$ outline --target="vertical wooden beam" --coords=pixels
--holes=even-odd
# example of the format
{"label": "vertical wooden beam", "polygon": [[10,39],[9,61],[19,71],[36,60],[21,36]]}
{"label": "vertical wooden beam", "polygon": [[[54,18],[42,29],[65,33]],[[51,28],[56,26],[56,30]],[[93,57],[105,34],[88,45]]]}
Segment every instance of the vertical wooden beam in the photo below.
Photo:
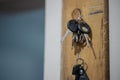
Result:
{"label": "vertical wooden beam", "polygon": [[[81,57],[84,59],[88,66],[88,68],[87,73],[90,79],[91,80],[109,80],[109,27],[108,22],[109,24],[108,11],[108,0],[63,0],[63,19],[62,36],[64,35],[67,30],[67,22],[71,19],[72,19],[71,15],[73,10],[76,8],[79,8],[81,11],[85,21],[91,26],[92,32],[92,42],[95,53],[97,58],[95,59],[94,57],[91,49],[87,47],[82,48],[80,52]],[[65,40],[63,43],[62,47],[62,78],[60,79],[65,80],[74,80],[75,77],[72,74],[72,69],[74,64],[75,66],[76,56],[73,49],[71,49],[72,45],[72,34],[70,34]]]}

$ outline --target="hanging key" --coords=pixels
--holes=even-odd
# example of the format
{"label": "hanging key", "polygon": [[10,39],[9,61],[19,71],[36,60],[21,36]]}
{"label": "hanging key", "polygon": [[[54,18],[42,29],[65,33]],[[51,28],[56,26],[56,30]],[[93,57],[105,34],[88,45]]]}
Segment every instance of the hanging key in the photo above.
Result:
{"label": "hanging key", "polygon": [[[79,73],[79,66],[83,66],[84,64],[84,60],[81,58],[77,58],[76,61],[76,63],[73,67],[72,74],[74,75],[78,75]],[[78,63],[78,59],[80,62],[81,63]],[[79,56],[79,55],[78,54],[78,56]]]}
{"label": "hanging key", "polygon": [[78,21],[77,21],[73,19],[69,21],[67,25],[68,28],[71,32],[76,33],[78,30]]}
{"label": "hanging key", "polygon": [[79,42],[83,43],[85,39],[84,33],[85,34],[89,34],[91,31],[90,27],[87,23],[83,22],[80,22],[78,26],[79,31],[80,35],[79,38]]}
{"label": "hanging key", "polygon": [[84,22],[80,22],[78,28],[80,32],[84,34],[84,33],[89,34],[91,31],[91,29],[89,25],[88,24]]}
{"label": "hanging key", "polygon": [[89,36],[87,35],[89,34],[84,34],[86,41],[88,47],[91,48],[92,51],[95,58],[96,60],[96,57],[95,52],[91,44],[91,40]]}
{"label": "hanging key", "polygon": [[66,38],[71,32],[70,30],[67,30],[65,34],[62,39],[62,44],[63,42]]}
{"label": "hanging key", "polygon": [[83,33],[80,33],[79,37],[79,41],[81,44],[85,44],[84,43],[85,38]]}
{"label": "hanging key", "polygon": [[78,28],[82,35],[83,33],[84,37],[84,38],[86,42],[87,46],[87,47],[91,48],[92,51],[95,58],[96,60],[96,56],[93,48],[91,45],[91,40],[89,36],[90,32],[91,34],[91,29],[89,25],[85,22],[81,22],[78,27]]}
{"label": "hanging key", "polygon": [[67,25],[68,29],[73,33],[73,41],[78,42],[78,33],[77,35],[78,31],[78,21],[77,21],[73,19],[69,21]]}
{"label": "hanging key", "polygon": [[78,22],[76,20],[72,19],[73,20],[68,21],[67,26],[68,29],[62,39],[62,43],[68,35],[72,32],[73,34],[73,40],[78,41],[78,35],[77,37],[78,27]]}

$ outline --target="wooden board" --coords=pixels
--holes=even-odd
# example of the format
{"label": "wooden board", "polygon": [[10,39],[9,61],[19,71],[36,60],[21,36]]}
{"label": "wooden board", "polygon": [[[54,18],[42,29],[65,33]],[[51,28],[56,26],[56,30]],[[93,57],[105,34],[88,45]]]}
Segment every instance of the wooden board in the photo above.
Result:
{"label": "wooden board", "polygon": [[[88,67],[87,73],[89,77],[90,80],[109,80],[109,28],[108,7],[108,0],[63,0],[63,19],[62,36],[63,38],[63,36],[67,30],[67,22],[71,19],[72,19],[71,15],[73,10],[76,8],[79,8],[81,11],[85,21],[91,26],[92,34],[92,40],[93,48],[95,52],[96,56],[96,60],[94,57],[91,49],[87,47],[82,48],[81,52],[80,50],[80,55],[84,60],[87,63]],[[61,80],[75,80],[75,78],[72,74],[72,70],[74,64],[75,66],[76,58],[75,53],[73,49],[71,49],[72,43],[72,34],[70,34],[64,41],[62,47],[62,65]]]}

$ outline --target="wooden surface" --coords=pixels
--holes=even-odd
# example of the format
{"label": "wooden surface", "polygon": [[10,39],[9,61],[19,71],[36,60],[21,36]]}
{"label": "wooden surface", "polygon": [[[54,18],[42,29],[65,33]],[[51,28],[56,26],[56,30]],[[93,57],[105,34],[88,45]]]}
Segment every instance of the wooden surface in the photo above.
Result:
{"label": "wooden surface", "polygon": [[[64,35],[67,30],[67,22],[71,19],[72,19],[71,15],[73,10],[76,8],[80,8],[85,21],[91,26],[92,32],[92,40],[93,48],[95,52],[97,58],[96,59],[94,58],[93,53],[91,49],[87,47],[83,47],[80,52],[80,55],[84,60],[87,63],[88,67],[87,73],[88,75],[90,80],[109,80],[109,27],[108,22],[109,24],[108,13],[108,0],[63,0],[63,19],[62,36]],[[71,49],[72,45],[72,34],[70,34],[65,40],[63,43],[62,48],[62,65],[61,80],[76,80],[73,78],[76,78],[72,75],[72,71],[73,65],[75,65],[76,58],[74,50],[75,49]],[[101,11],[101,13],[92,14],[96,12],[97,11]]]}

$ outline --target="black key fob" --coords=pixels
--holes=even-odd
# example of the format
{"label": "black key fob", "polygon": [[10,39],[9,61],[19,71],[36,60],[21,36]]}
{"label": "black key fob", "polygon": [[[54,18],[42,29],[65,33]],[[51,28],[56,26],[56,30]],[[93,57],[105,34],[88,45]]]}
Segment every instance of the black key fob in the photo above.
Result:
{"label": "black key fob", "polygon": [[75,80],[89,80],[88,76],[86,72],[81,64],[77,64],[79,65],[75,65],[73,68],[72,74],[75,75]]}
{"label": "black key fob", "polygon": [[79,31],[82,33],[86,33],[87,34],[91,32],[91,28],[90,27],[87,23],[83,22],[81,22],[78,26]]}
{"label": "black key fob", "polygon": [[80,65],[75,65],[73,66],[72,75],[78,75],[79,73],[79,66],[82,66]]}
{"label": "black key fob", "polygon": [[73,19],[69,21],[67,25],[68,28],[71,32],[76,33],[78,32],[78,21],[77,21]]}
{"label": "black key fob", "polygon": [[78,76],[79,79],[77,80],[89,80],[88,76],[86,72],[82,66],[80,66],[79,73],[79,78]]}

